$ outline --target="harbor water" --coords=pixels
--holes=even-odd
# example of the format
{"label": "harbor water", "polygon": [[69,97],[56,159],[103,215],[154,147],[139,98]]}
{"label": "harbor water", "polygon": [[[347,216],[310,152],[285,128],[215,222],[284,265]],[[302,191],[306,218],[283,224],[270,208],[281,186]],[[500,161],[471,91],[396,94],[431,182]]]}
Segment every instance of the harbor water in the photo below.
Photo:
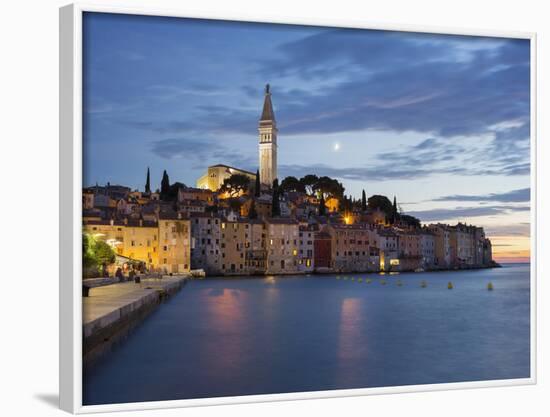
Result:
{"label": "harbor water", "polygon": [[493,269],[399,274],[392,275],[362,274],[229,278],[194,280],[149,316],[121,343],[84,374],[84,405],[343,389],[523,378],[530,377],[530,268],[528,264],[515,264]]}

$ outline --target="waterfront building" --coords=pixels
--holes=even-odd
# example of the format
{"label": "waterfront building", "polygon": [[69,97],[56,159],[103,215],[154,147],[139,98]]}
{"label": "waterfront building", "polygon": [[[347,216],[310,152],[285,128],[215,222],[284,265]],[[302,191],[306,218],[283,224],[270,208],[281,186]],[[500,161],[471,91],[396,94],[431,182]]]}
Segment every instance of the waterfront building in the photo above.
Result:
{"label": "waterfront building", "polygon": [[221,235],[222,273],[226,275],[244,275],[248,273],[246,266],[246,259],[245,254],[251,244],[250,225],[248,221],[240,220],[233,221],[223,220],[221,224]]}
{"label": "waterfront building", "polygon": [[448,225],[437,223],[439,224],[429,224],[428,229],[434,236],[434,265],[439,268],[449,268],[451,265],[451,233]]}
{"label": "waterfront building", "polygon": [[415,270],[421,266],[422,262],[422,258],[421,235],[418,230],[403,230],[398,232],[399,236],[399,271],[406,271]]}
{"label": "waterfront building", "polygon": [[314,268],[316,272],[328,272],[332,270],[332,238],[330,234],[324,231],[319,231],[314,233]]}
{"label": "waterfront building", "polygon": [[267,255],[266,274],[290,274],[300,272],[298,267],[299,253],[299,225],[296,220],[288,218],[270,218],[266,220],[266,243]]}
{"label": "waterfront building", "polygon": [[493,262],[492,255],[492,245],[490,240],[486,238],[484,241],[483,248],[483,265],[486,266],[491,266]]}
{"label": "waterfront building", "polygon": [[266,235],[266,225],[262,220],[252,219],[248,220],[249,228],[249,243],[245,248],[245,266],[248,273],[252,275],[258,275],[265,274],[267,266]]}
{"label": "waterfront building", "polygon": [[160,267],[159,260],[158,241],[159,231],[157,222],[146,221],[142,220],[112,220],[91,220],[83,224],[83,231],[98,239],[103,240],[112,247],[116,254],[144,262],[147,268],[156,270]]}
{"label": "waterfront building", "polygon": [[379,252],[379,268],[381,271],[400,270],[399,251],[399,235],[390,228],[380,228],[376,230]]}
{"label": "waterfront building", "polygon": [[370,248],[371,244],[370,237],[370,226],[366,224],[358,224],[331,224],[327,225],[326,230],[331,236],[332,240],[332,267],[334,271],[345,272],[361,272],[371,270],[373,266],[370,261]]}
{"label": "waterfront building", "polygon": [[184,273],[190,271],[190,233],[189,220],[183,218],[175,213],[170,214],[161,213],[159,221],[148,221],[140,218],[139,220],[127,218],[116,220],[96,220],[88,219],[84,221],[83,231],[98,239],[103,240],[111,246],[116,254],[144,263],[148,269],[170,273]]}
{"label": "waterfront building", "polygon": [[457,267],[474,265],[474,240],[471,227],[461,223],[456,224],[458,225],[448,227],[450,228],[451,253],[451,265]]}
{"label": "waterfront building", "polygon": [[189,219],[183,218],[181,213],[172,213],[160,212],[158,223],[159,247],[158,252],[159,262],[159,266],[164,272],[173,273],[186,273],[190,271],[191,263],[190,248],[191,250],[191,229]]}
{"label": "waterfront building", "polygon": [[195,213],[190,215],[192,243],[191,250],[191,269],[203,269],[207,275],[218,275],[222,274],[221,249],[221,219],[210,214],[200,213]]}
{"label": "waterfront building", "polygon": [[313,224],[309,225],[299,225],[299,268],[300,272],[309,273],[313,272],[315,268],[314,261],[314,245],[315,233],[318,229],[318,225]]}
{"label": "waterfront building", "polygon": [[435,237],[429,230],[423,230],[419,233],[420,237],[421,261],[421,267],[425,269],[430,269],[434,266],[435,258]]}

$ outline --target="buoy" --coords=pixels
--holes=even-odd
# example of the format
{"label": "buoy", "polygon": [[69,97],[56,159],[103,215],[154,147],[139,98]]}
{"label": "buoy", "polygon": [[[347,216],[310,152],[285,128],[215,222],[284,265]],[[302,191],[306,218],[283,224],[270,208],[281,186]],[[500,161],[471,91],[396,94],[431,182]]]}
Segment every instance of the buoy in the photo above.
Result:
{"label": "buoy", "polygon": [[491,291],[493,290],[493,286],[492,282],[489,282],[487,286],[487,288],[490,292]]}
{"label": "buoy", "polygon": [[353,277],[352,276],[351,281],[354,281],[356,279]]}
{"label": "buoy", "polygon": [[386,280],[381,280],[380,283],[382,285],[386,285]]}
{"label": "buoy", "polygon": [[452,282],[449,282],[447,287],[449,288],[447,289],[453,289],[453,285]]}
{"label": "buoy", "polygon": [[339,280],[340,280],[340,276],[336,276],[336,279]]}
{"label": "buoy", "polygon": [[372,280],[370,279],[366,279],[366,281],[364,281],[368,284],[371,284],[372,282]]}
{"label": "buoy", "polygon": [[397,286],[402,286],[402,284],[401,280],[398,280],[397,282]]}
{"label": "buoy", "polygon": [[362,278],[358,278],[357,282],[361,283],[362,282]]}
{"label": "buoy", "polygon": [[424,279],[421,283],[421,287],[424,288],[428,287],[427,286],[426,280],[425,282]]}

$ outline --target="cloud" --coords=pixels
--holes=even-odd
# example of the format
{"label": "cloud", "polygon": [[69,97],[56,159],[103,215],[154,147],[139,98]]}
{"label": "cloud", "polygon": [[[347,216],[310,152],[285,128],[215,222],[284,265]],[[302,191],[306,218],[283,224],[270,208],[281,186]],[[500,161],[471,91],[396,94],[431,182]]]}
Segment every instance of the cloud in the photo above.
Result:
{"label": "cloud", "polygon": [[522,212],[529,211],[530,207],[520,206],[483,206],[479,207],[468,207],[446,208],[433,209],[420,211],[412,211],[405,213],[414,216],[425,222],[428,221],[440,221],[452,219],[456,219],[458,220],[466,218],[474,217],[491,216],[513,212]]}
{"label": "cloud", "polygon": [[518,189],[502,193],[494,193],[486,195],[455,195],[443,196],[435,199],[432,201],[460,201],[483,202],[488,202],[492,201],[499,202],[530,202],[530,188],[524,188],[522,189]]}
{"label": "cloud", "polygon": [[241,152],[235,152],[215,140],[208,139],[172,138],[153,141],[151,144],[151,151],[158,156],[164,159],[182,159],[187,163],[191,163],[194,168],[204,168],[210,163],[222,163],[234,166],[243,169],[254,171],[257,165],[257,161],[255,157],[246,155]]}
{"label": "cloud", "polygon": [[494,237],[499,236],[530,236],[530,223],[521,223],[517,224],[499,225],[493,226],[489,226],[485,227],[486,233]]}

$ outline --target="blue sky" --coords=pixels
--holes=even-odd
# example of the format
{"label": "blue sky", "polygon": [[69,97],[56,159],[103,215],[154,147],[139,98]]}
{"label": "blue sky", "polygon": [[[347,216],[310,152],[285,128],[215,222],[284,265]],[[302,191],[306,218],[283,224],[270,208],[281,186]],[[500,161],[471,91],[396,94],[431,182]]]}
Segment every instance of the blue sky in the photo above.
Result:
{"label": "blue sky", "polygon": [[427,221],[465,221],[485,226],[513,258],[521,250],[505,242],[529,242],[529,136],[530,96],[529,40],[521,40],[216,21],[92,13],[84,17],[84,184],[112,182],[143,189],[147,165],[151,168],[153,187],[158,186],[164,168],[172,179],[192,186],[209,164],[224,163],[253,171],[257,169],[257,123],[261,111],[264,85],[270,82],[279,130],[279,174],[300,176],[309,173],[336,177],[345,184],[346,192],[359,198],[362,188],[370,194],[396,195],[402,209]]}

